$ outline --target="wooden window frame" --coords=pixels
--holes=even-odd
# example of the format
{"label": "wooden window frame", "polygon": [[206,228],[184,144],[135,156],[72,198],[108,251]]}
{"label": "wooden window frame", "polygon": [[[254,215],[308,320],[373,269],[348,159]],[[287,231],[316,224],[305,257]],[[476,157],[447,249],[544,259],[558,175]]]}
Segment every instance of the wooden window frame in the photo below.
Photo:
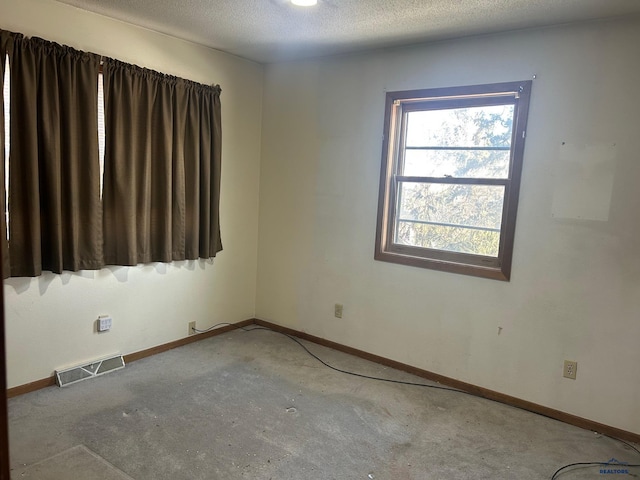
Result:
{"label": "wooden window frame", "polygon": [[[510,281],[518,201],[521,177],[531,85],[531,80],[480,85],[404,91],[387,92],[386,96],[376,238],[374,259],[382,261],[506,281]],[[405,129],[406,124],[403,119],[407,112],[415,111],[447,109],[491,105],[514,105],[513,124],[508,175],[506,179],[433,177],[410,177],[397,174],[402,170]],[[397,184],[408,181],[461,185],[500,185],[505,187],[498,256],[492,257],[412,246],[393,243],[393,233],[396,220]]]}

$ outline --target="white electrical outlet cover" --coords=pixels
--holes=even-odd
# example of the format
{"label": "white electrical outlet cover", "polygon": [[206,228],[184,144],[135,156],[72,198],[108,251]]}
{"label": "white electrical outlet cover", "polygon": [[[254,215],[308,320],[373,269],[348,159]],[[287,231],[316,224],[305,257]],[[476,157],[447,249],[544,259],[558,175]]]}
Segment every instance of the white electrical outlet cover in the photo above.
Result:
{"label": "white electrical outlet cover", "polygon": [[112,318],[108,316],[102,316],[98,318],[98,331],[101,332],[107,331],[111,329],[112,323]]}

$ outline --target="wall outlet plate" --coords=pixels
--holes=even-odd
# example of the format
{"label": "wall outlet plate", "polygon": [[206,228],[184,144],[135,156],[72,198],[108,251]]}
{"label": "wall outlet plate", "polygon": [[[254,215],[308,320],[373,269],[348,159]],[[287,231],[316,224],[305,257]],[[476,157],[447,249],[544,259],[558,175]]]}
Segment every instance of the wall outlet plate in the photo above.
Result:
{"label": "wall outlet plate", "polygon": [[342,318],[343,314],[343,305],[341,304],[335,304],[334,310],[334,314],[336,318]]}
{"label": "wall outlet plate", "polygon": [[193,335],[197,333],[195,330],[196,326],[196,322],[194,321],[188,323],[188,335]]}
{"label": "wall outlet plate", "polygon": [[577,363],[578,362],[565,360],[564,362],[563,375],[565,378],[576,379],[577,367]]}
{"label": "wall outlet plate", "polygon": [[97,322],[97,328],[98,332],[104,332],[110,330],[112,326],[112,318],[109,316],[103,315],[105,316],[99,316]]}

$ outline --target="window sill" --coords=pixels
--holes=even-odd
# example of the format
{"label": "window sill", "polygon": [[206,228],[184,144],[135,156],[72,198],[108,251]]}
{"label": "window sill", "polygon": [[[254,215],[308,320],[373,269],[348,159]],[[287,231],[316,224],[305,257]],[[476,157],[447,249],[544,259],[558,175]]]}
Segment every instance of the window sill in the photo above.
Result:
{"label": "window sill", "polygon": [[495,267],[472,265],[449,261],[422,257],[385,251],[376,250],[374,257],[375,260],[441,271],[503,281],[510,281],[510,269],[504,265]]}

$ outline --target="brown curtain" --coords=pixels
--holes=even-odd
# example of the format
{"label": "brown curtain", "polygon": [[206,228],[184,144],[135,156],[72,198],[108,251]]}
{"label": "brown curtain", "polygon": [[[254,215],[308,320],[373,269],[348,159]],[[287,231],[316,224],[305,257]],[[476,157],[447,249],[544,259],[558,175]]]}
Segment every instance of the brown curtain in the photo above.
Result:
{"label": "brown curtain", "polygon": [[37,276],[45,269],[59,274],[64,270],[98,269],[102,267],[100,180],[97,131],[97,83],[100,57],[35,38],[26,38],[19,34],[13,34],[13,47],[9,53],[11,76],[11,149],[9,171],[10,178],[9,219],[11,276]]}
{"label": "brown curtain", "polygon": [[142,263],[214,257],[221,249],[218,209],[220,192],[221,155],[220,88],[206,86],[107,58],[103,67],[105,110],[105,164],[103,197],[104,225],[104,256],[106,264],[131,265]]}
{"label": "brown curtain", "polygon": [[0,222],[0,241],[2,252],[2,279],[6,278],[10,276],[10,268],[5,214],[6,210],[6,205],[5,200],[6,196],[5,183],[5,140],[4,105],[4,82],[6,54],[12,43],[12,37],[8,31],[0,31],[0,152],[0,213],[1,217]]}
{"label": "brown curtain", "polygon": [[[133,265],[140,263],[214,257],[221,249],[218,207],[220,198],[221,158],[220,87],[207,86],[107,59],[104,67],[106,144],[103,199],[100,198],[100,171],[98,149],[98,108],[97,85],[100,60],[98,56],[42,40],[0,30],[0,55],[9,54],[11,73],[11,153],[9,161],[9,243],[6,239],[7,226],[4,217],[0,220],[0,239],[6,262],[3,276],[37,276],[45,269],[59,274],[64,270],[98,269],[106,264]],[[0,181],[0,208],[4,206],[4,184]],[[4,177],[4,162],[0,162],[0,180]]]}

